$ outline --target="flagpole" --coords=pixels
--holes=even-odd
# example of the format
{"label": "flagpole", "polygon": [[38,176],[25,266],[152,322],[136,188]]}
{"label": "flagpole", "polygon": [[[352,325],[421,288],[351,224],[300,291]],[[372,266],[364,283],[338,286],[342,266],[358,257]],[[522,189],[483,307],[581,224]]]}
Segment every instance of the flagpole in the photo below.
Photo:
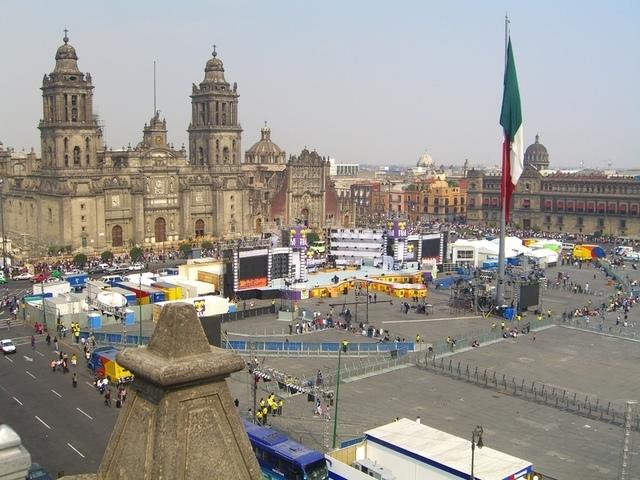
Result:
{"label": "flagpole", "polygon": [[[499,238],[498,278],[496,292],[496,306],[499,307],[504,304],[504,290],[505,264],[506,224],[506,199],[504,195],[501,195],[500,223]],[[509,19],[507,14],[505,14],[505,72],[507,67],[508,31]],[[509,155],[509,152],[506,140],[503,144],[503,162],[505,155]],[[505,171],[502,174],[502,182],[505,183]],[[502,193],[504,190],[504,185],[501,191]]]}

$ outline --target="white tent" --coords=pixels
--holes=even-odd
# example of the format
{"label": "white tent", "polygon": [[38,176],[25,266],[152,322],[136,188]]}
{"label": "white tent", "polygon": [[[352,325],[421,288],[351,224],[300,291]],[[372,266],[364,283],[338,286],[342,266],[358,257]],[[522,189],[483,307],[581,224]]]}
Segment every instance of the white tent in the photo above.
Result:
{"label": "white tent", "polygon": [[558,259],[558,253],[552,250],[544,248],[529,251],[524,255],[533,258],[537,260],[540,266],[545,266],[551,264],[557,263]]}
{"label": "white tent", "polygon": [[457,239],[452,245],[452,263],[459,265],[471,265],[475,267],[479,266],[485,261],[490,259],[495,260],[498,256],[499,246],[488,240],[475,240]]}

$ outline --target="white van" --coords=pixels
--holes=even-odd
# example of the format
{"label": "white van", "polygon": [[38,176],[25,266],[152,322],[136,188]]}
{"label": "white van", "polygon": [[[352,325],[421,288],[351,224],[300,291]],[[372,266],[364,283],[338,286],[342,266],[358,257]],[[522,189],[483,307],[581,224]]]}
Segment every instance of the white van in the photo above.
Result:
{"label": "white van", "polygon": [[623,256],[627,255],[629,253],[633,252],[633,248],[629,246],[617,246],[614,250],[614,254],[616,255]]}
{"label": "white van", "polygon": [[124,280],[122,276],[118,275],[108,275],[101,277],[100,280],[101,281],[108,284],[113,286],[114,283],[119,282],[123,282]]}

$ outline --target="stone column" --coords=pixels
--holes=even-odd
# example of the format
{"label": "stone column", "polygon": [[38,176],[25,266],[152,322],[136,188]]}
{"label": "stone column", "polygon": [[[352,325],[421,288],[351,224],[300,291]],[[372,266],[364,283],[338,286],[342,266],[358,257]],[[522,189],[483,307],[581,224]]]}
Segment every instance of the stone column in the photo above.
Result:
{"label": "stone column", "polygon": [[225,381],[230,374],[243,368],[245,363],[238,355],[210,346],[193,306],[182,303],[165,305],[148,347],[128,348],[117,355],[117,362],[136,375],[123,410],[120,414],[98,471],[97,479],[184,480],[204,478],[209,479],[260,480],[262,474]]}
{"label": "stone column", "polygon": [[0,427],[0,480],[23,480],[26,476],[31,463],[31,457],[28,451],[22,446],[20,437],[16,432],[7,425],[2,424]]}

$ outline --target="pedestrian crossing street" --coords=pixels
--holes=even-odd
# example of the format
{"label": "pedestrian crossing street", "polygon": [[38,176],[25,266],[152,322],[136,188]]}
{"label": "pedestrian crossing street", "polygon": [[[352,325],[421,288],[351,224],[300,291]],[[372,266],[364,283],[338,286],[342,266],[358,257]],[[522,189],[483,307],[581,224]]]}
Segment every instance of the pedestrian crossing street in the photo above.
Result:
{"label": "pedestrian crossing street", "polygon": [[24,325],[26,323],[21,319],[19,319],[13,320],[9,318],[3,318],[5,319],[0,319],[0,331],[18,326]]}
{"label": "pedestrian crossing street", "polygon": [[[0,333],[0,338],[10,338],[15,345],[18,346],[31,345],[31,337],[27,336],[11,337]],[[35,340],[36,344],[45,343],[46,336],[40,335],[35,335]]]}

